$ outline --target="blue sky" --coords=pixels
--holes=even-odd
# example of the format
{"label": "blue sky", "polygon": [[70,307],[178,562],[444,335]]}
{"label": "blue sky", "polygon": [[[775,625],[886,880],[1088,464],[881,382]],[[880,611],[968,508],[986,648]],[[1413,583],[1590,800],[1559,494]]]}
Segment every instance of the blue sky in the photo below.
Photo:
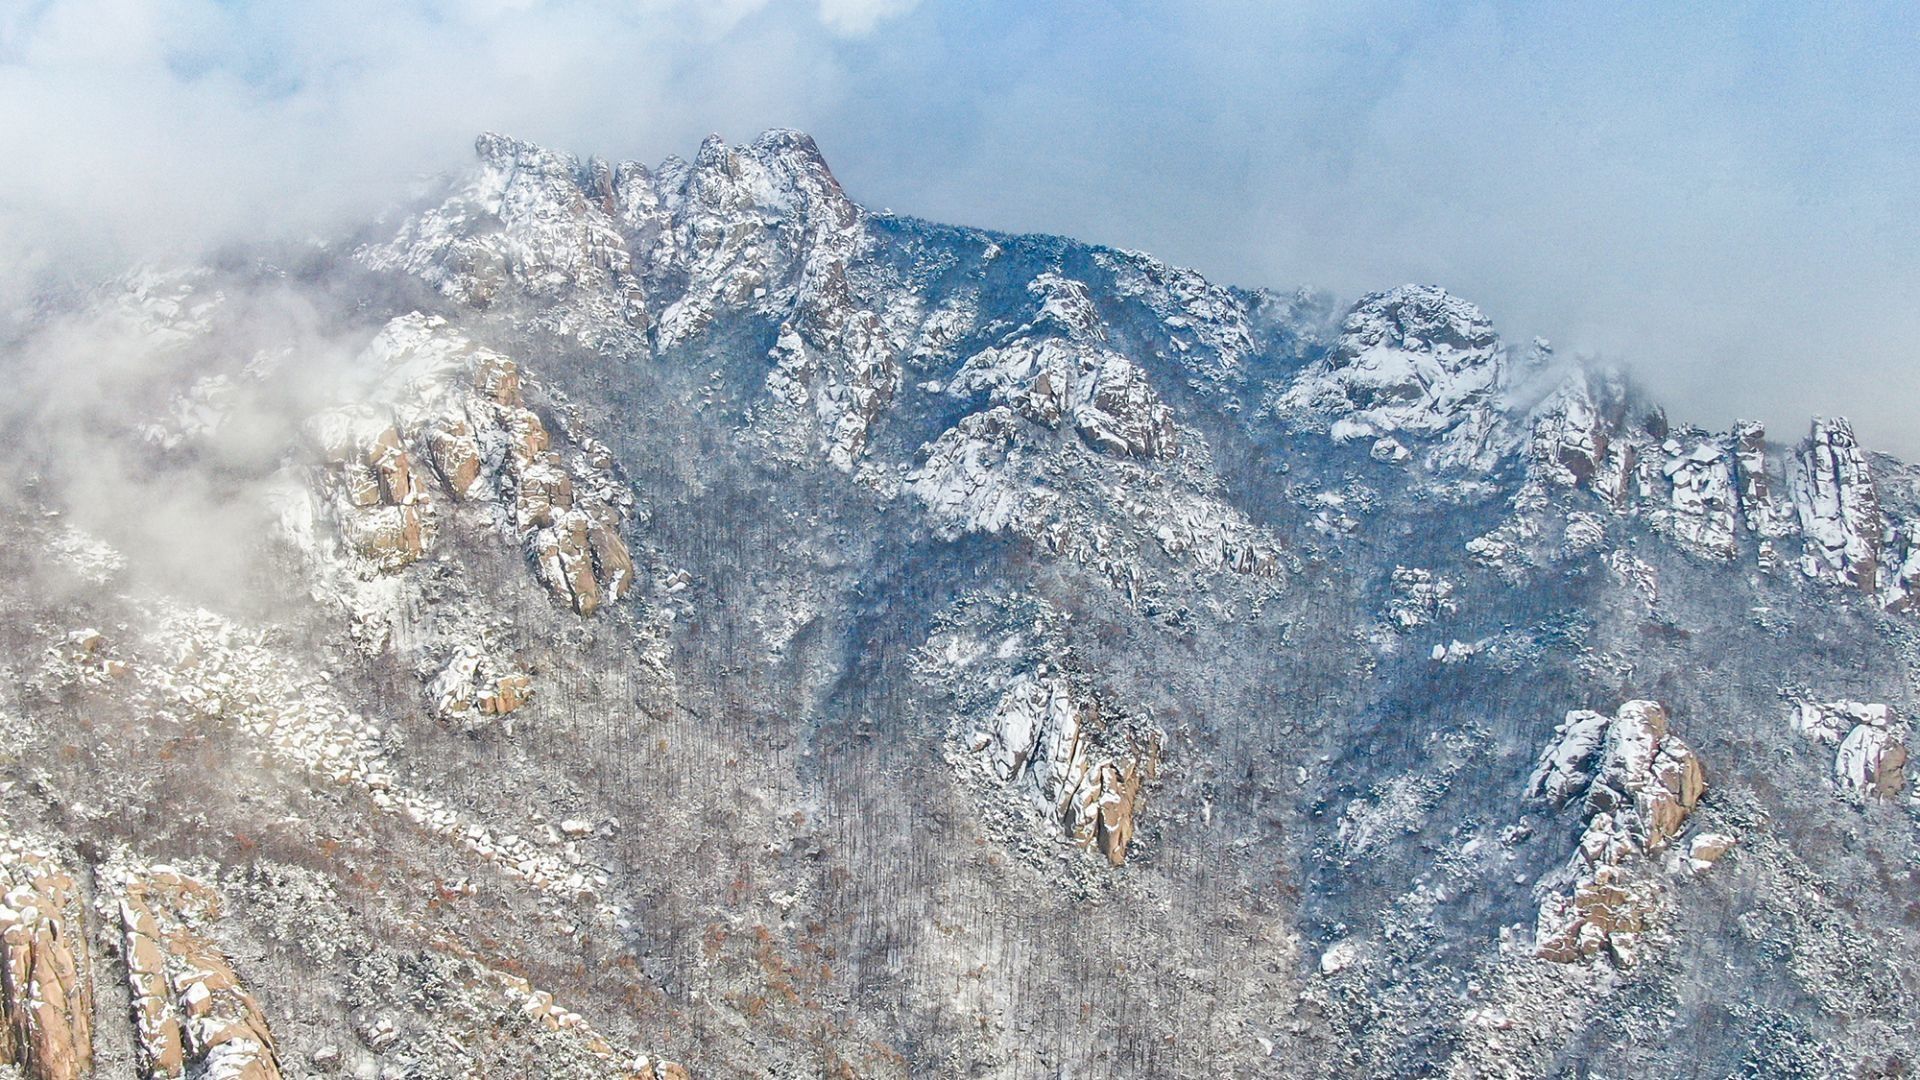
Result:
{"label": "blue sky", "polygon": [[1756,414],[1789,439],[1812,411],[1853,414],[1871,443],[1919,457],[1920,297],[1920,59],[1911,10],[1889,5],[1355,4],[706,0],[247,3],[210,0],[0,0],[0,136],[13,151],[0,177],[0,235],[22,268],[90,253],[166,253],[261,230],[322,231],[368,212],[422,173],[459,165],[476,130],[496,129],[598,155],[656,161],[714,131],[742,140],[771,125],[811,130],[853,195],[872,206],[1002,229],[1050,231],[1149,251],[1236,284],[1319,284],[1347,297],[1407,280],[1434,281],[1483,304],[1511,338],[1544,333],[1565,349],[1627,360],[1686,417],[1713,427]]}

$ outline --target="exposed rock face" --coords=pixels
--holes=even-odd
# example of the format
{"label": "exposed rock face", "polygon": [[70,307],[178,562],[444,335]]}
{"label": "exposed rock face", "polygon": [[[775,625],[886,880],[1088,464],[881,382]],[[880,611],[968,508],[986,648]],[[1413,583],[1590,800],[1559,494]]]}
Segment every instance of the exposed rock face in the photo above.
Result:
{"label": "exposed rock face", "polygon": [[204,935],[203,925],[219,916],[219,895],[199,882],[163,867],[127,873],[119,901],[121,932],[145,1077],[151,1080],[177,1080],[188,1075],[245,1080],[277,1080],[282,1074],[264,1013],[236,975],[227,957]]}
{"label": "exposed rock face", "polygon": [[0,1029],[0,1065],[13,1064],[34,1080],[74,1080],[92,1073],[93,993],[84,908],[74,879],[51,853],[9,838],[0,842],[0,881],[6,888],[0,906],[0,1010],[4,1010],[4,1029]]}
{"label": "exposed rock face", "polygon": [[963,397],[985,391],[993,402],[1009,404],[1032,421],[1051,427],[1068,422],[1092,445],[1111,452],[1144,457],[1162,456],[1174,450],[1176,434],[1171,414],[1135,364],[1106,345],[1106,336],[1084,284],[1052,274],[1041,274],[1027,288],[1042,304],[1036,319],[1008,334],[1001,343],[969,358],[948,386],[949,393]]}
{"label": "exposed rock face", "polygon": [[1823,703],[1801,703],[1792,716],[1793,728],[1817,743],[1835,748],[1834,776],[1843,791],[1892,799],[1905,785],[1904,770],[1908,755],[1903,729],[1895,724],[1891,710],[1884,704],[1843,700]]}
{"label": "exposed rock face", "polygon": [[383,570],[397,570],[419,559],[426,549],[424,512],[428,503],[427,494],[395,427],[374,409],[344,409],[320,417],[313,426],[327,466],[326,485],[332,493],[343,534],[353,548]]}
{"label": "exposed rock face", "polygon": [[400,570],[423,555],[429,538],[431,501],[418,462],[427,462],[452,503],[497,505],[527,551],[535,575],[555,598],[585,616],[631,592],[637,572],[620,530],[626,496],[603,465],[596,465],[594,448],[570,439],[571,458],[560,451],[540,415],[526,405],[521,369],[513,359],[477,345],[438,317],[415,313],[392,320],[367,349],[366,364],[384,377],[367,403],[326,412],[310,426],[328,464],[325,482],[343,531],[355,549],[385,572]]}
{"label": "exposed rock face", "polygon": [[1846,419],[1815,419],[1809,438],[1803,443],[1790,479],[1792,497],[1807,544],[1801,567],[1810,576],[1828,578],[1873,594],[1878,584],[1883,520],[1867,461]]}
{"label": "exposed rock face", "polygon": [[1544,880],[1536,934],[1536,949],[1543,958],[1567,962],[1605,953],[1621,967],[1635,963],[1638,938],[1660,901],[1660,886],[1643,868],[1647,857],[1664,849],[1678,834],[1707,787],[1701,763],[1683,741],[1669,733],[1666,711],[1654,701],[1629,701],[1612,717],[1584,710],[1569,712],[1528,783],[1528,795],[1561,805],[1580,797],[1585,822],[1575,855],[1560,874]]}
{"label": "exposed rock face", "polygon": [[443,669],[429,683],[427,694],[439,716],[450,721],[471,723],[479,717],[499,717],[512,713],[531,698],[533,691],[532,676],[522,671],[505,671],[481,648],[468,644],[458,647]]}
{"label": "exposed rock face", "polygon": [[1583,374],[1570,379],[1535,411],[1528,450],[1529,462],[1542,481],[1563,487],[1576,487],[1591,482],[1599,472],[1607,455],[1610,433]]}
{"label": "exposed rock face", "polygon": [[[359,1076],[681,1076],[617,1041],[690,1053],[726,1075],[1443,1075],[1546,1075],[1876,1075],[1920,1055],[1906,1015],[1914,935],[1896,918],[1913,849],[1897,808],[1826,797],[1900,790],[1913,634],[1868,608],[1912,603],[1920,469],[1866,453],[1879,520],[1873,592],[1819,558],[1797,572],[1815,502],[1802,456],[1748,423],[1720,433],[1671,423],[1627,384],[1537,345],[1504,350],[1479,313],[1432,288],[1380,293],[1347,314],[1311,297],[1227,289],[1138,255],[865,213],[845,199],[805,140],[779,134],[646,171],[483,139],[480,176],[354,267],[318,245],[274,289],[347,284],[315,300],[339,340],[379,339],[336,377],[350,439],[277,475],[303,564],[268,561],[277,625],[237,623],[147,590],[165,579],[78,534],[129,535],[44,477],[0,517],[1,616],[0,792],[70,844],[198,854],[192,873],[233,901],[225,918],[180,920],[267,1006],[285,1070]],[[153,379],[155,418],[128,409],[136,452],[197,469],[207,432],[303,390],[213,354],[246,337],[219,322],[181,380]],[[1516,820],[1487,791],[1521,796],[1539,750],[1527,711],[1649,678],[1671,684],[1716,760],[1714,800],[1702,807],[1697,760],[1644,706],[1571,717],[1532,787],[1540,803]],[[195,988],[238,1025],[245,1010],[168,966],[165,904],[129,933],[152,1051],[187,1080]],[[1828,722],[1815,758],[1782,762],[1752,708],[1784,684],[1888,687],[1890,710]],[[140,300],[195,326],[216,288],[239,297],[265,272],[235,259],[199,294],[143,289]],[[384,319],[420,282],[443,290],[442,315]],[[1721,969],[1650,960],[1670,928]],[[1662,917],[1691,875],[1738,876],[1689,894],[1685,920]],[[130,1074],[117,1022],[94,1056]],[[651,602],[603,612],[644,570]]]}
{"label": "exposed rock face", "polygon": [[1737,554],[1736,537],[1738,503],[1733,474],[1733,464],[1723,447],[1711,440],[1698,443],[1691,450],[1671,441],[1666,447],[1669,457],[1661,469],[1668,487],[1668,505],[1656,520],[1684,547],[1697,555],[1729,560]]}
{"label": "exposed rock face", "polygon": [[1120,708],[1103,705],[1059,638],[1059,613],[1027,596],[963,603],[920,654],[923,674],[955,691],[961,711],[950,734],[948,758],[964,777],[985,774],[984,799],[1024,822],[1034,822],[1053,835],[1101,852],[1112,866],[1123,865],[1134,839],[1147,788],[1157,774],[1165,736],[1155,725]]}
{"label": "exposed rock face", "polygon": [[415,273],[451,297],[478,307],[490,306],[514,288],[549,297],[581,292],[598,299],[606,294],[633,301],[635,318],[645,318],[644,295],[632,275],[632,258],[607,206],[608,200],[643,200],[644,175],[623,173],[616,188],[591,199],[588,193],[612,180],[602,169],[584,168],[571,157],[491,133],[475,142],[482,167],[470,183],[446,203],[409,222],[393,244],[369,250],[364,257],[371,265]]}
{"label": "exposed rock face", "polygon": [[1009,406],[1000,406],[970,415],[925,449],[925,460],[910,476],[910,488],[938,517],[953,523],[961,531],[996,532],[1014,523],[1025,509],[1024,504],[1032,487],[1020,473],[1022,420]]}
{"label": "exposed rock face", "polygon": [[1476,306],[1431,286],[1408,285],[1364,297],[1350,311],[1328,360],[1307,370],[1276,402],[1281,409],[1318,411],[1332,418],[1334,438],[1374,437],[1398,433],[1438,440],[1427,461],[1441,467],[1476,462],[1489,452],[1501,416],[1499,397],[1507,360],[1490,323]]}
{"label": "exposed rock face", "polygon": [[1836,752],[1834,771],[1838,782],[1847,789],[1886,798],[1896,797],[1904,785],[1904,768],[1907,757],[1906,747],[1884,728],[1864,724],[1856,727],[1842,742]]}
{"label": "exposed rock face", "polygon": [[1095,845],[1114,866],[1123,864],[1134,833],[1134,815],[1143,784],[1155,774],[1160,750],[1157,738],[1149,737],[1120,755],[1103,755],[1095,741],[1108,727],[1095,703],[1074,697],[1064,676],[1041,667],[1035,674],[1017,677],[971,740],[992,774],[1046,810],[1067,836],[1084,845]]}
{"label": "exposed rock face", "polygon": [[1695,835],[1688,845],[1687,854],[1690,867],[1697,873],[1710,869],[1715,864],[1734,846],[1734,839],[1724,834],[1707,832]]}

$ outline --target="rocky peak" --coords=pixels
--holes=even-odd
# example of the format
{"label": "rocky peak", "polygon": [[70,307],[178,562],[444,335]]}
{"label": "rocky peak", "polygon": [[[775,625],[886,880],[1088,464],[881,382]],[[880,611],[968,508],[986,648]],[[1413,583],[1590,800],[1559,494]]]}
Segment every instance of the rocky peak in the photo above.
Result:
{"label": "rocky peak", "polygon": [[1001,342],[968,358],[947,388],[950,394],[964,398],[985,390],[993,401],[1010,404],[1029,419],[1052,428],[1068,421],[1092,446],[1119,454],[1148,457],[1170,454],[1176,447],[1174,419],[1139,366],[1105,344],[1105,337],[1085,284],[1045,272],[1028,284],[1028,292],[1041,301],[1034,320],[1007,335]]}
{"label": "rocky peak", "polygon": [[849,200],[811,137],[798,131],[774,128],[741,147],[730,147],[717,133],[706,137],[690,166],[674,158],[663,164],[657,175],[673,182],[669,196],[677,210],[741,211],[752,210],[804,220],[821,217],[841,227],[853,224],[859,209]]}
{"label": "rocky peak", "polygon": [[1276,402],[1280,410],[1323,415],[1337,440],[1404,434],[1437,440],[1426,461],[1430,467],[1486,465],[1504,449],[1497,437],[1502,410],[1499,394],[1505,381],[1506,355],[1489,321],[1477,307],[1433,286],[1409,285],[1363,297],[1349,312],[1328,358],[1306,369]]}
{"label": "rocky peak", "polygon": [[1376,348],[1400,352],[1431,353],[1443,368],[1456,371],[1489,361],[1499,341],[1490,322],[1477,306],[1432,285],[1408,284],[1387,291],[1368,294],[1354,305],[1344,322],[1333,353],[1336,367],[1352,366]]}

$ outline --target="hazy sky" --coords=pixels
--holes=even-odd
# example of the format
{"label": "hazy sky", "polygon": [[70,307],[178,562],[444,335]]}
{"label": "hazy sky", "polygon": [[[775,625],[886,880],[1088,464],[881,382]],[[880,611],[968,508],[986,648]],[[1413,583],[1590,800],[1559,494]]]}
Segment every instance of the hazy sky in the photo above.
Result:
{"label": "hazy sky", "polygon": [[993,228],[1058,232],[1150,252],[1237,284],[1318,284],[1346,297],[1410,280],[1435,282],[1481,303],[1511,339],[1544,333],[1564,349],[1628,360],[1682,417],[1722,428],[1738,415],[1759,415],[1786,439],[1815,411],[1852,414],[1870,444],[1920,457],[1920,228],[1920,40],[1911,8],[1810,4],[1345,4],[880,0],[525,0],[248,3],[241,0],[0,0],[0,245],[0,289],[42,266],[108,252],[160,255],[239,235],[317,231],[390,200],[420,175],[463,163],[475,132],[490,128],[592,154],[648,160],[690,151],[709,130],[740,141],[771,125],[811,130],[853,196],[872,206]]}

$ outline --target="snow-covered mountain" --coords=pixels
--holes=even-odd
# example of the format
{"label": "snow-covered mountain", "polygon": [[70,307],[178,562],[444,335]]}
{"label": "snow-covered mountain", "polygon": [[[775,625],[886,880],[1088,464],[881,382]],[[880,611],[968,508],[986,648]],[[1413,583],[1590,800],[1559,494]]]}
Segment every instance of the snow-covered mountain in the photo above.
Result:
{"label": "snow-covered mountain", "polygon": [[1905,777],[1920,626],[1920,469],[1864,449],[1837,417],[1773,441],[1756,422],[1714,433],[1674,422],[1624,374],[1502,339],[1479,308],[1432,285],[1400,285],[1343,307],[1319,292],[1230,289],[1142,254],[874,214],[847,196],[808,136],[782,130],[647,169],[482,135],[476,165],[419,204],[340,243],[233,251],[210,265],[153,269],[55,302],[14,342],[1,684],[1,1062],[27,1076],[684,1076],[1899,1075],[1913,1067],[1920,809]]}

